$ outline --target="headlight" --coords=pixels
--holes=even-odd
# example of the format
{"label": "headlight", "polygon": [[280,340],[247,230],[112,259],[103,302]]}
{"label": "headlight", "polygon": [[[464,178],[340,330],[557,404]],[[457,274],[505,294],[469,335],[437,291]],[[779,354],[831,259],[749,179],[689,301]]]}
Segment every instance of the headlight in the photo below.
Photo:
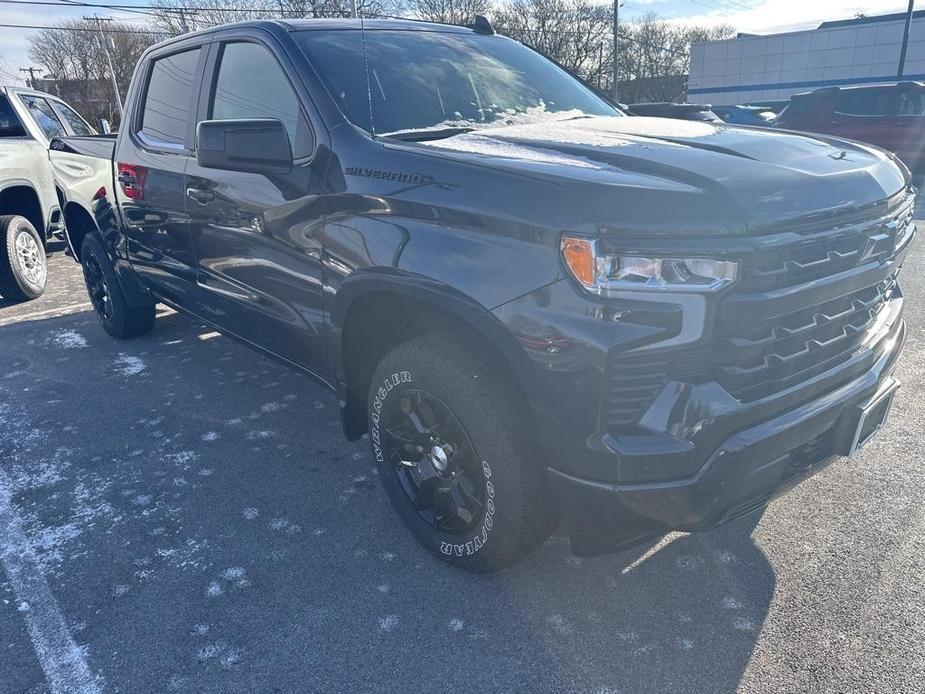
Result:
{"label": "headlight", "polygon": [[710,292],[718,290],[732,283],[737,277],[738,264],[733,261],[698,258],[657,257],[606,253],[600,250],[596,241],[586,237],[563,236],[561,243],[562,256],[571,273],[588,291],[605,297],[614,291],[631,289]]}

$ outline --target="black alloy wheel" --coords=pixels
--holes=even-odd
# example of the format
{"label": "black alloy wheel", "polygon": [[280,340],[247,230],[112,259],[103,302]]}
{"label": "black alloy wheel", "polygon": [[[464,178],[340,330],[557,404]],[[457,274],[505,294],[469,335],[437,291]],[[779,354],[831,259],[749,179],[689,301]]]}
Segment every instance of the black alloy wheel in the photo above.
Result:
{"label": "black alloy wheel", "polygon": [[405,392],[384,428],[386,452],[402,487],[415,511],[430,525],[444,533],[462,535],[471,532],[481,520],[486,501],[486,484],[478,454],[467,432],[449,406],[431,393],[421,389],[413,389]]}

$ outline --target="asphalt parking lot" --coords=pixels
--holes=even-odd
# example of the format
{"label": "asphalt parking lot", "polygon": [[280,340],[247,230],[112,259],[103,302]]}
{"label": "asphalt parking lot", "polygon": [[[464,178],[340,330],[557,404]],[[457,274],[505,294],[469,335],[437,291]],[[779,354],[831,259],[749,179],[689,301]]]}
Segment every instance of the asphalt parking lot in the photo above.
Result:
{"label": "asphalt parking lot", "polygon": [[100,329],[89,307],[76,263],[58,251],[51,260],[49,292],[36,302],[0,308],[0,692],[196,692],[467,691],[528,692],[922,692],[925,680],[925,400],[925,250],[919,240],[904,271],[909,337],[898,375],[903,381],[888,428],[854,462],[839,461],[764,511],[705,535],[672,535],[657,544],[602,558],[574,559],[562,537],[554,537],[526,562],[497,576],[472,576],[447,567],[418,547],[389,507],[363,442],[349,444],[341,438],[335,398],[326,389],[178,314],[164,311],[151,335],[129,342],[115,342]]}

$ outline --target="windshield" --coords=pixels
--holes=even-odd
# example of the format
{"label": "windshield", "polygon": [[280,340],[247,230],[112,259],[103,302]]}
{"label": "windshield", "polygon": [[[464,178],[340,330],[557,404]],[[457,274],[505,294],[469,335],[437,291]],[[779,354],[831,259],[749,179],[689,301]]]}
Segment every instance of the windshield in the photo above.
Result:
{"label": "windshield", "polygon": [[345,116],[359,128],[380,134],[427,130],[474,129],[579,117],[622,115],[619,111],[559,67],[525,46],[504,37],[422,31],[376,30],[366,32],[366,49],[370,68],[369,81],[366,76],[362,35],[359,30],[310,30],[294,34]]}

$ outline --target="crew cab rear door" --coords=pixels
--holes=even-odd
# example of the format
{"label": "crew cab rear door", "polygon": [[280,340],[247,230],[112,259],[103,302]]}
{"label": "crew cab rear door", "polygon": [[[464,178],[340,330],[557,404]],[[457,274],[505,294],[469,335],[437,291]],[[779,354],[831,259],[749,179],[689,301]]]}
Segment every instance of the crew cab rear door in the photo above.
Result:
{"label": "crew cab rear door", "polygon": [[280,120],[288,133],[294,164],[289,173],[269,174],[201,167],[194,159],[187,168],[188,204],[193,239],[199,263],[197,304],[202,316],[235,335],[322,376],[328,372],[325,330],[322,273],[322,217],[321,195],[328,158],[324,128],[310,110],[307,95],[298,91],[299,76],[287,62],[275,39],[260,32],[232,29],[215,36],[206,73],[209,77],[200,108],[201,121]]}
{"label": "crew cab rear door", "polygon": [[170,45],[151,55],[140,68],[129,97],[128,122],[122,124],[115,155],[117,199],[124,224],[129,261],[146,284],[160,297],[184,306],[192,302],[196,283],[196,259],[190,233],[187,211],[186,170],[191,159],[201,80],[209,43],[190,41]]}

